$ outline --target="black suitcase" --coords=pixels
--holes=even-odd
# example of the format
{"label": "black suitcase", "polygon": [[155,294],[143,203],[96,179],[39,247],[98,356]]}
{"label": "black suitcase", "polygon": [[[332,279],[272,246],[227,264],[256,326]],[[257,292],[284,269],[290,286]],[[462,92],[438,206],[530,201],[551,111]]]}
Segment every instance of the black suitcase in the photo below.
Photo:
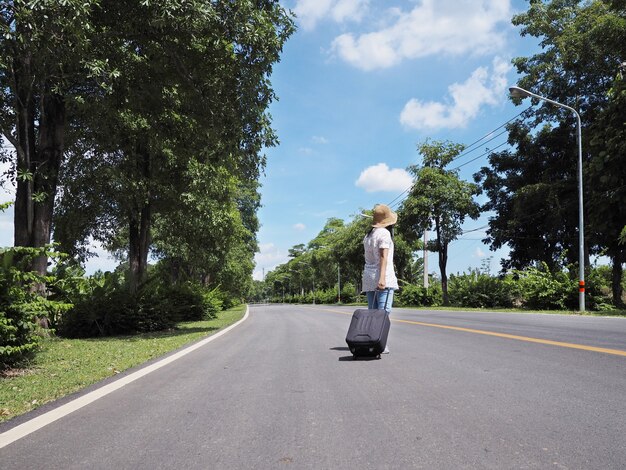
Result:
{"label": "black suitcase", "polygon": [[386,346],[390,325],[389,317],[385,309],[357,309],[353,314],[346,338],[346,342],[355,360],[358,356],[370,357],[380,357]]}

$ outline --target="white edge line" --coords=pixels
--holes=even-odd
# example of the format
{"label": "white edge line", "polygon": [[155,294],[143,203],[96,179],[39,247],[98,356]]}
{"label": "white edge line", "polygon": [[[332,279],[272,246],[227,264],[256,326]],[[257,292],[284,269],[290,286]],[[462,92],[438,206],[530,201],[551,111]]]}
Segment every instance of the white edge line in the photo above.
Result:
{"label": "white edge line", "polygon": [[95,390],[65,404],[17,426],[1,434],[0,435],[0,449],[85,406],[162,367],[186,355],[225,334],[246,320],[249,314],[249,306],[247,306],[244,317],[237,322],[224,329],[170,356]]}

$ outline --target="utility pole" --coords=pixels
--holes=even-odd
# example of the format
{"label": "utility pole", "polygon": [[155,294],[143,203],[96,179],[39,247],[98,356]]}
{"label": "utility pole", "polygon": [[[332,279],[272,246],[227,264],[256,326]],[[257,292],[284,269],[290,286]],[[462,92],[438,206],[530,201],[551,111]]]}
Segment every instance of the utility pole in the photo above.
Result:
{"label": "utility pole", "polygon": [[428,265],[428,254],[427,247],[428,235],[428,230],[424,230],[424,238],[423,261],[423,283],[425,288],[429,288]]}
{"label": "utility pole", "polygon": [[340,276],[340,267],[338,264],[338,303],[341,303],[341,293]]}

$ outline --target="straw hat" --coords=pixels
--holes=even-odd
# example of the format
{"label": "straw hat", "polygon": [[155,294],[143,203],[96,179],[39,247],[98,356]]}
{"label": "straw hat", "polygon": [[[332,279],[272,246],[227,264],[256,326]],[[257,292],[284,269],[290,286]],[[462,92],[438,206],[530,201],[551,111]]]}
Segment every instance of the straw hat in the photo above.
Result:
{"label": "straw hat", "polygon": [[373,222],[372,227],[377,228],[386,227],[395,224],[397,220],[397,214],[390,209],[387,205],[379,204],[374,207],[373,212]]}

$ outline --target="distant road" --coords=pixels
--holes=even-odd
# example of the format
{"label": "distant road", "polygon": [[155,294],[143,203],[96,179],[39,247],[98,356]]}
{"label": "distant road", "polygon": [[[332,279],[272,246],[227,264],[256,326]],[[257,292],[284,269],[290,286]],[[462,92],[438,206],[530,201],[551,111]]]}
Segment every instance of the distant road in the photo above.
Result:
{"label": "distant road", "polygon": [[392,353],[379,360],[352,360],[344,340],[353,307],[264,305],[251,307],[249,318],[226,335],[17,441],[0,449],[0,468],[5,469],[376,469],[626,469],[626,318],[607,318],[503,313],[437,312],[394,309],[389,344]]}

